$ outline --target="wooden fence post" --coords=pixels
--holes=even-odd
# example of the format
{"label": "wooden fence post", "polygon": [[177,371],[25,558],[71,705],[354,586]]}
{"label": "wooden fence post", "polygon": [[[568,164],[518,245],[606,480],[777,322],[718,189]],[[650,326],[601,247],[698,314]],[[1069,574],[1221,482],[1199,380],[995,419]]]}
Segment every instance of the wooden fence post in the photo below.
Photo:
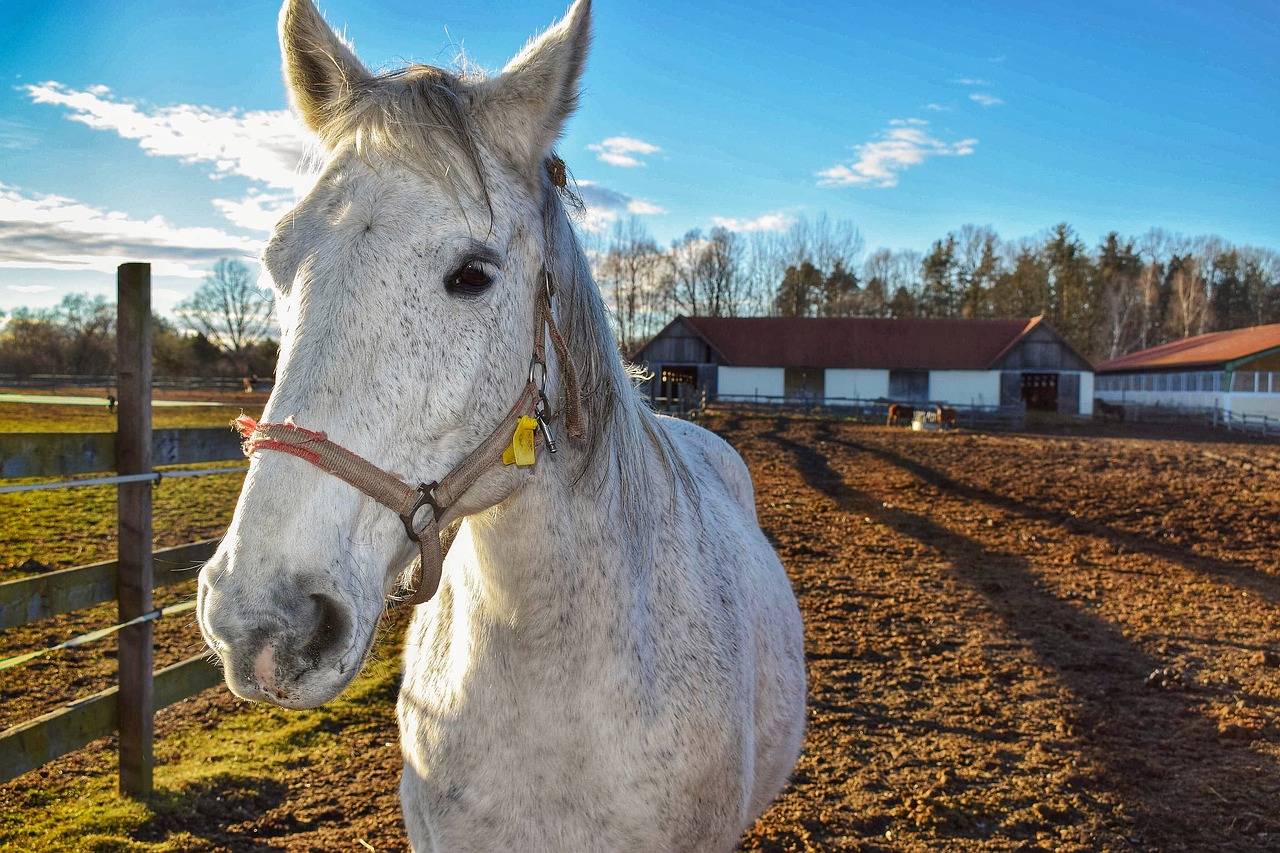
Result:
{"label": "wooden fence post", "polygon": [[[151,408],[151,328],[150,264],[128,262],[118,267],[117,372],[118,376],[117,466],[119,475],[148,473],[152,471]],[[118,704],[120,791],[135,798],[151,794],[153,785],[154,754],[153,631],[150,621],[120,631],[118,653],[119,683]],[[121,622],[152,612],[152,521],[151,482],[118,484],[118,611]]]}

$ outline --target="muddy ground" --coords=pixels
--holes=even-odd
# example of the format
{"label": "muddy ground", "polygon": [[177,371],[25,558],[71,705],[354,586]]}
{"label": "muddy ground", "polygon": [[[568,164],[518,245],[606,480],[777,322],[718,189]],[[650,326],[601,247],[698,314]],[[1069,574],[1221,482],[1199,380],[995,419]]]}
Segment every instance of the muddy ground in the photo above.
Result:
{"label": "muddy ground", "polygon": [[[1125,435],[1118,426],[1074,434],[928,433],[819,420],[720,415],[705,421],[742,451],[754,475],[762,525],[779,549],[805,613],[810,680],[809,735],[791,787],[745,837],[742,850],[1046,850],[1259,851],[1280,849],[1280,556],[1280,447],[1273,443],[1171,434]],[[191,794],[181,820],[161,817],[143,829],[142,841],[189,831],[203,850],[404,850],[395,791],[400,768],[390,694],[385,722],[344,732],[350,754],[285,773],[268,788],[221,780]],[[238,705],[221,689],[161,712],[160,731],[211,725]],[[24,777],[40,784],[115,767],[106,742]],[[24,779],[0,788],[0,806],[21,804]]]}

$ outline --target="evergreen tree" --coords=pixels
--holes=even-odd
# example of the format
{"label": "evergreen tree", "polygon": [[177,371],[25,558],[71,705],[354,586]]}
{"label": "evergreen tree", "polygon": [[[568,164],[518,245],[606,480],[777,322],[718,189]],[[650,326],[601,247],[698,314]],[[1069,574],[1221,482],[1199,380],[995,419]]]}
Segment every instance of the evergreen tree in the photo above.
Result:
{"label": "evergreen tree", "polygon": [[961,295],[956,279],[956,239],[950,234],[943,240],[935,241],[930,252],[924,259],[921,266],[922,289],[919,306],[921,315],[927,317],[959,317]]}
{"label": "evergreen tree", "polygon": [[822,301],[820,312],[822,316],[833,317],[855,316],[858,312],[859,293],[860,289],[857,274],[845,268],[843,260],[837,260],[832,270],[825,278],[822,285]]}
{"label": "evergreen tree", "polygon": [[822,272],[806,259],[797,267],[788,267],[775,296],[775,311],[778,316],[804,317],[813,315],[816,309],[821,303],[824,279]]}

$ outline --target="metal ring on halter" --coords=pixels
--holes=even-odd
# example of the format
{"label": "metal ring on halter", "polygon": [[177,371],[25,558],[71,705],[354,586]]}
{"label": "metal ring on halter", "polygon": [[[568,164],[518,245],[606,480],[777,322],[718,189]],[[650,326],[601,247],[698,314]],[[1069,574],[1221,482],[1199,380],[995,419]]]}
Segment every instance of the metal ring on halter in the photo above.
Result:
{"label": "metal ring on halter", "polygon": [[414,523],[418,512],[422,507],[430,505],[432,512],[433,520],[438,522],[443,513],[434,496],[434,489],[439,483],[433,482],[429,484],[421,483],[418,488],[419,497],[413,506],[404,514],[400,516],[408,537],[415,542],[421,542],[420,534],[415,530]]}
{"label": "metal ring on halter", "polygon": [[[545,389],[548,376],[548,371],[545,362],[539,359],[535,356],[531,361],[530,365],[528,383],[538,389],[540,395],[545,396]],[[535,368],[541,368],[541,376],[540,381],[535,382]]]}

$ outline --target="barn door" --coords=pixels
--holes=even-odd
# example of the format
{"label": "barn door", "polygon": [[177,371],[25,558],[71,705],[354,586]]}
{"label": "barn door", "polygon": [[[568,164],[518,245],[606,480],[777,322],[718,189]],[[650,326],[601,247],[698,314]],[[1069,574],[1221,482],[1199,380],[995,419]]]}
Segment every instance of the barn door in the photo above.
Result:
{"label": "barn door", "polygon": [[1000,382],[1000,406],[1018,406],[1022,400],[1022,378],[1021,373],[1013,371],[1006,371],[1001,373]]}
{"label": "barn door", "polygon": [[1058,379],[1058,410],[1060,414],[1079,415],[1080,377],[1079,373],[1060,373]]}

